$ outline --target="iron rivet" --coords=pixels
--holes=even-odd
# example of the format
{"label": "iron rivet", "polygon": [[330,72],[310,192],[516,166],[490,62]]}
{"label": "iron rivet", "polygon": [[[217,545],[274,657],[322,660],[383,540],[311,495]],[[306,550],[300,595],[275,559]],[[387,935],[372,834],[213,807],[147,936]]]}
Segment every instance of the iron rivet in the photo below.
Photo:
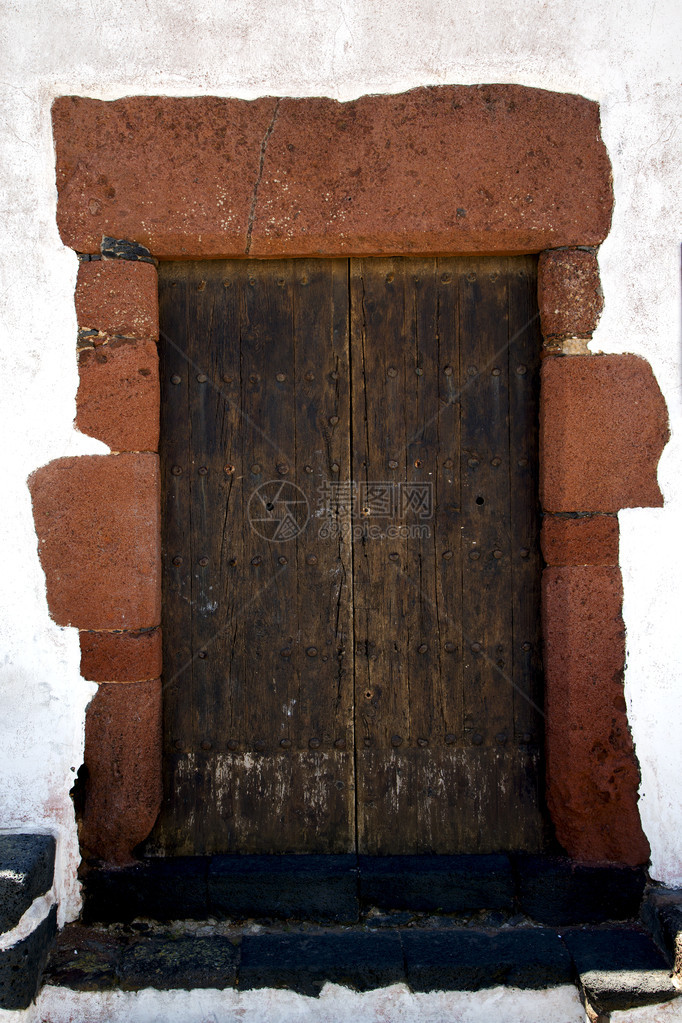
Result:
{"label": "iron rivet", "polygon": [[309,371],[305,374],[304,379],[309,382],[310,382],[314,381],[315,377],[314,373],[310,371]]}
{"label": "iron rivet", "polygon": [[340,467],[338,463],[334,461],[331,465],[331,471],[335,473],[339,472]]}
{"label": "iron rivet", "polygon": [[309,747],[312,749],[318,749],[321,745],[320,739],[316,737],[312,737],[309,741]]}
{"label": "iron rivet", "polygon": [[385,278],[386,283],[392,283],[394,279],[394,274],[392,273],[388,273]]}
{"label": "iron rivet", "polygon": [[235,466],[232,464],[226,464],[228,465],[224,466],[224,470],[223,471],[228,475],[232,475],[235,471]]}
{"label": "iron rivet", "polygon": [[369,747],[370,746],[372,741],[370,737],[365,737],[363,741],[365,747]]}
{"label": "iron rivet", "polygon": [[312,474],[313,472],[313,467],[309,465],[306,465],[305,468],[305,472],[309,474]]}
{"label": "iron rivet", "polygon": [[473,468],[479,465],[479,460],[473,457],[468,459],[468,465]]}
{"label": "iron rivet", "polygon": [[501,376],[501,371],[499,368],[495,367],[492,371],[491,375],[497,377]]}
{"label": "iron rivet", "polygon": [[308,283],[308,277],[304,275],[304,276],[301,277],[300,281],[301,285],[306,286]]}
{"label": "iron rivet", "polygon": [[209,470],[206,466],[201,466],[198,471],[199,475],[203,476],[207,475]]}
{"label": "iron rivet", "polygon": [[478,371],[476,366],[472,365],[468,367],[468,372],[469,376],[473,376],[472,377],[477,375]]}
{"label": "iron rivet", "polygon": [[307,656],[312,657],[310,658],[317,656],[318,651],[316,647],[315,646],[311,646],[307,648],[306,652]]}
{"label": "iron rivet", "polygon": [[306,560],[307,564],[312,565],[316,564],[318,559],[316,555],[312,554],[311,554],[306,557]]}
{"label": "iron rivet", "polygon": [[518,460],[518,466],[521,467],[526,467],[528,464],[528,459],[526,458],[522,458]]}
{"label": "iron rivet", "polygon": [[208,565],[209,561],[208,557],[203,556],[199,559],[198,563],[201,567],[205,567]]}
{"label": "iron rivet", "polygon": [[207,376],[204,374],[198,374],[196,378],[198,383],[205,383],[207,380]]}
{"label": "iron rivet", "polygon": [[493,557],[498,560],[502,558],[503,557],[503,553],[500,549],[495,549],[493,552]]}
{"label": "iron rivet", "polygon": [[525,651],[530,651],[531,649],[531,643],[526,641],[522,645],[522,649]]}
{"label": "iron rivet", "polygon": [[472,743],[477,746],[482,744],[483,740],[483,736],[479,733],[475,733],[472,737]]}
{"label": "iron rivet", "polygon": [[286,379],[286,374],[281,372],[276,374],[276,380],[281,383],[282,381],[283,383]]}
{"label": "iron rivet", "polygon": [[472,283],[476,281],[476,273],[474,272],[470,272],[467,276],[466,280]]}
{"label": "iron rivet", "polygon": [[418,746],[423,747],[429,746],[428,745],[428,740],[424,738],[418,738],[417,741]]}
{"label": "iron rivet", "polygon": [[342,738],[338,738],[334,743],[335,748],[340,749],[345,749],[346,747],[346,740]]}
{"label": "iron rivet", "polygon": [[178,739],[178,740],[175,741],[174,745],[177,750],[181,750],[183,745],[182,741]]}
{"label": "iron rivet", "polygon": [[442,556],[444,560],[448,560],[452,559],[454,553],[450,550],[448,550],[444,552]]}
{"label": "iron rivet", "polygon": [[284,738],[280,740],[280,747],[285,748],[283,749],[288,749],[290,748],[292,744],[290,739]]}
{"label": "iron rivet", "polygon": [[285,279],[281,277],[279,277],[276,282],[279,287],[283,287],[285,284]]}
{"label": "iron rivet", "polygon": [[361,513],[363,517],[369,517],[371,514],[371,509],[369,506],[365,506],[361,509]]}
{"label": "iron rivet", "polygon": [[475,653],[479,653],[481,650],[481,644],[477,642],[475,642],[471,644],[471,651]]}
{"label": "iron rivet", "polygon": [[527,548],[522,548],[520,552],[521,557],[525,559],[526,558],[528,558],[530,554],[530,550]]}
{"label": "iron rivet", "polygon": [[501,658],[496,661],[498,667],[503,668],[505,663],[503,659]]}
{"label": "iron rivet", "polygon": [[176,476],[177,476],[181,475],[183,471],[182,467],[178,465],[174,465],[171,470],[171,473]]}
{"label": "iron rivet", "polygon": [[416,367],[415,370],[415,374],[418,376],[422,376],[424,371],[422,367]]}
{"label": "iron rivet", "polygon": [[446,365],[444,369],[444,374],[447,376],[451,376],[453,373],[453,367],[449,365]]}
{"label": "iron rivet", "polygon": [[390,469],[397,469],[398,465],[397,461],[393,459],[389,460],[388,465]]}
{"label": "iron rivet", "polygon": [[445,738],[445,744],[451,745],[456,742],[456,738],[455,734],[451,733],[446,733]]}
{"label": "iron rivet", "polygon": [[529,733],[523,733],[521,737],[521,741],[524,743],[530,743],[532,740],[532,735]]}
{"label": "iron rivet", "polygon": [[480,552],[476,551],[471,551],[469,554],[469,558],[472,560],[478,560],[480,557]]}
{"label": "iron rivet", "polygon": [[339,379],[339,373],[336,371],[332,371],[330,375],[331,379],[335,381]]}
{"label": "iron rivet", "polygon": [[501,732],[496,734],[496,739],[497,743],[501,745],[506,743],[507,739],[507,733]]}
{"label": "iron rivet", "polygon": [[396,368],[392,366],[390,366],[387,371],[387,375],[392,378],[396,377],[398,372]]}
{"label": "iron rivet", "polygon": [[237,559],[234,557],[232,557],[228,560],[228,564],[233,567],[237,565]]}
{"label": "iron rivet", "polygon": [[328,656],[327,654],[323,654],[321,659],[323,663],[328,661]]}
{"label": "iron rivet", "polygon": [[254,742],[254,747],[256,751],[261,752],[265,750],[266,743],[261,739],[256,739]]}
{"label": "iron rivet", "polygon": [[456,650],[456,646],[453,642],[449,641],[444,644],[444,649],[448,652],[453,652]]}
{"label": "iron rivet", "polygon": [[339,421],[339,417],[336,415],[332,415],[334,416],[329,417],[329,424],[333,426],[337,425]]}
{"label": "iron rivet", "polygon": [[210,741],[205,740],[201,742],[201,749],[207,751],[211,749],[212,745]]}
{"label": "iron rivet", "polygon": [[496,456],[491,461],[491,465],[495,467],[499,466],[501,464],[501,460],[500,458]]}
{"label": "iron rivet", "polygon": [[288,467],[285,463],[279,463],[277,466],[277,470],[280,475],[285,475],[289,472]]}
{"label": "iron rivet", "polygon": [[254,373],[249,376],[249,381],[253,384],[258,384],[260,381],[260,375],[256,373]]}
{"label": "iron rivet", "polygon": [[260,464],[256,463],[251,466],[251,472],[255,475],[257,475],[261,473],[261,468]]}
{"label": "iron rivet", "polygon": [[178,566],[182,564],[183,560],[184,559],[180,556],[176,556],[172,558],[172,563],[174,566]]}
{"label": "iron rivet", "polygon": [[238,743],[235,739],[230,739],[227,743],[227,748],[231,751],[235,751],[238,747]]}
{"label": "iron rivet", "polygon": [[443,463],[444,467],[448,469],[453,468],[454,463],[453,460],[448,458]]}
{"label": "iron rivet", "polygon": [[281,565],[285,565],[287,564],[287,560],[286,556],[280,555],[278,558],[278,563]]}
{"label": "iron rivet", "polygon": [[422,464],[422,460],[420,459],[415,459],[414,464],[415,468],[421,468]]}
{"label": "iron rivet", "polygon": [[222,379],[223,382],[229,384],[233,383],[232,382],[232,377],[228,374],[223,374]]}
{"label": "iron rivet", "polygon": [[427,653],[428,647],[426,644],[419,644],[421,645],[418,648],[418,652],[421,654]]}
{"label": "iron rivet", "polygon": [[402,743],[402,737],[396,734],[391,737],[391,744],[395,747],[399,747]]}
{"label": "iron rivet", "polygon": [[389,553],[389,560],[394,561],[395,561],[399,560],[399,556],[398,552],[393,552]]}
{"label": "iron rivet", "polygon": [[287,658],[290,657],[292,652],[291,647],[286,646],[280,650],[280,654],[283,658]]}
{"label": "iron rivet", "polygon": [[256,282],[256,281],[255,277],[249,277],[248,279],[248,283],[251,287],[255,286]]}
{"label": "iron rivet", "polygon": [[173,374],[170,379],[172,384],[176,385],[181,383],[181,377],[177,374]]}
{"label": "iron rivet", "polygon": [[262,557],[257,555],[251,559],[251,564],[255,566],[261,565],[262,561]]}
{"label": "iron rivet", "polygon": [[206,659],[207,657],[207,652],[204,650],[200,650],[197,655],[199,659]]}
{"label": "iron rivet", "polygon": [[527,370],[527,366],[521,364],[521,365],[517,366],[516,371],[517,374],[521,376],[526,374]]}
{"label": "iron rivet", "polygon": [[447,283],[451,282],[453,276],[449,273],[443,273],[441,276],[441,280],[443,283]]}

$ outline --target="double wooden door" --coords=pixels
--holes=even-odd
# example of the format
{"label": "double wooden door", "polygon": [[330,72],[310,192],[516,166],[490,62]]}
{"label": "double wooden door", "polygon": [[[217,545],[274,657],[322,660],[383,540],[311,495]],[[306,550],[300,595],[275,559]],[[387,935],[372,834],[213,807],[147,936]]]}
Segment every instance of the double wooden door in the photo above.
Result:
{"label": "double wooden door", "polygon": [[165,263],[160,266],[163,521],[165,797],[151,846],[168,854],[286,852],[449,853],[541,848],[543,832],[540,759],[542,744],[537,483],[537,383],[539,356],[535,260],[518,258],[360,259]]}

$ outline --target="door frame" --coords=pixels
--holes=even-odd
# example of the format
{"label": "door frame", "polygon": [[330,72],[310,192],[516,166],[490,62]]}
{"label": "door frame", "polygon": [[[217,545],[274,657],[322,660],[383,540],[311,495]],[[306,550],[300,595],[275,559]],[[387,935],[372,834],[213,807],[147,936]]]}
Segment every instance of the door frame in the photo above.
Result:
{"label": "door frame", "polygon": [[[648,363],[633,356],[593,356],[586,347],[602,308],[596,250],[609,231],[613,199],[609,160],[599,132],[599,105],[583,98],[515,85],[421,88],[400,96],[369,96],[345,105],[326,100],[135,97],[111,102],[63,96],[53,104],[60,233],[80,259],[76,297],[80,346],[77,426],[110,444],[112,455],[59,459],[33,474],[30,484],[51,613],[56,622],[81,629],[82,673],[100,685],[86,718],[84,806],[79,829],[83,853],[111,863],[128,863],[156,820],[161,792],[160,570],[158,491],[158,375],[154,378],[158,315],[154,258],[209,258],[218,256],[539,254],[540,321],[545,342],[540,414],[544,573],[543,602],[548,807],[562,847],[577,860],[640,864],[649,857],[637,810],[638,767],[630,738],[623,694],[622,582],[617,562],[617,511],[624,507],[662,504],[655,470],[668,433],[665,405]],[[141,377],[125,370],[131,356]],[[129,413],[122,431],[122,401]]]}

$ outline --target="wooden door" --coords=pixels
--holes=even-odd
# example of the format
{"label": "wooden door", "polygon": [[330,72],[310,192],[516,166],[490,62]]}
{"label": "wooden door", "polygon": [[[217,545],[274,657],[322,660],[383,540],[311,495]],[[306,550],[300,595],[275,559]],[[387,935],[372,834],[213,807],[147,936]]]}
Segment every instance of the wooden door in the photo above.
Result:
{"label": "wooden door", "polygon": [[476,852],[541,848],[543,832],[539,760],[541,745],[537,515],[537,376],[539,351],[533,258],[301,260],[161,264],[160,270],[163,510],[165,799],[150,848],[170,854],[233,852]]}

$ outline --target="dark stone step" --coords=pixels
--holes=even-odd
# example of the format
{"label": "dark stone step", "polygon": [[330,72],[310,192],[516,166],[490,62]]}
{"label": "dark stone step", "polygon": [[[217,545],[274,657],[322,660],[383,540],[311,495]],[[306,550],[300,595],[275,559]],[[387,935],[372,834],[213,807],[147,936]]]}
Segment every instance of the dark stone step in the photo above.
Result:
{"label": "dark stone step", "polygon": [[542,924],[562,926],[637,918],[646,878],[643,869],[578,866],[564,858],[511,855],[358,857],[354,856],[229,856],[147,859],[132,867],[118,870],[90,869],[84,876],[84,921],[89,922],[126,922],[141,916],[156,920],[221,918],[307,920],[325,922],[353,922],[369,910],[456,913],[475,913],[486,909],[510,915],[520,912]]}
{"label": "dark stone step", "polygon": [[647,893],[642,905],[641,917],[646,926],[674,969],[677,975],[682,977],[682,891],[666,889],[662,887],[652,887]]}
{"label": "dark stone step", "polygon": [[613,928],[566,930],[563,935],[564,941],[574,960],[585,1000],[596,1013],[606,1013],[667,1001],[677,994],[667,963],[649,935],[635,929]]}
{"label": "dark stone step", "polygon": [[46,893],[52,887],[54,871],[55,839],[48,835],[24,834],[6,835],[0,835],[0,933],[12,930],[36,898]]}
{"label": "dark stone step", "polygon": [[13,1010],[27,1009],[37,994],[49,951],[53,944],[57,930],[56,919],[56,907],[52,906],[50,912],[28,937],[4,951],[0,951],[0,1009]]}

